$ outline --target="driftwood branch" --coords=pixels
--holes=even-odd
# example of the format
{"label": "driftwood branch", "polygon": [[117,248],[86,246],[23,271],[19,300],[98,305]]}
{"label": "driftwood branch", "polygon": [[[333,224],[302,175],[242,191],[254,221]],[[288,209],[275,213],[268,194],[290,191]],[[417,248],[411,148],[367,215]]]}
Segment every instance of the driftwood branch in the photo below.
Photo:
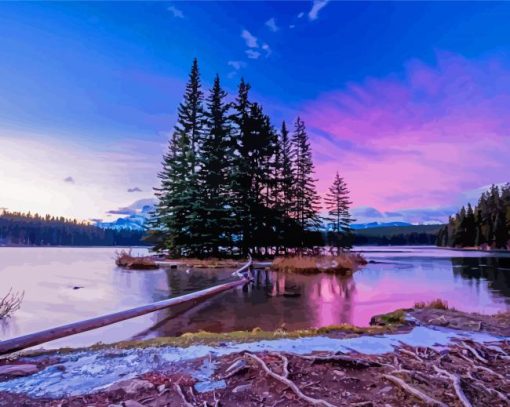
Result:
{"label": "driftwood branch", "polygon": [[253,354],[249,353],[245,353],[245,355],[258,363],[267,374],[276,380],[285,385],[289,388],[302,400],[308,403],[313,406],[328,407],[336,407],[336,406],[324,400],[320,399],[316,399],[303,394],[296,384],[287,378],[283,376],[277,374],[270,369],[264,361],[257,356]]}

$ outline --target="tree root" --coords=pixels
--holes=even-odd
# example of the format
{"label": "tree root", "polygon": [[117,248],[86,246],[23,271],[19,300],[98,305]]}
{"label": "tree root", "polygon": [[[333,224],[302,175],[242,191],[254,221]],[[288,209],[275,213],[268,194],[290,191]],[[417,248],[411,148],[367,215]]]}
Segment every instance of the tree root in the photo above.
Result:
{"label": "tree root", "polygon": [[480,355],[478,351],[465,342],[462,342],[462,347],[463,347],[471,352],[475,357],[478,360],[485,364],[488,364],[488,361]]}
{"label": "tree root", "polygon": [[188,402],[184,393],[180,385],[176,383],[175,385],[174,383],[174,387],[181,398],[183,402],[186,407],[195,407],[192,403]]}
{"label": "tree root", "polygon": [[471,402],[467,398],[461,386],[461,382],[460,377],[436,366],[433,366],[434,370],[440,374],[447,377],[452,381],[455,392],[457,396],[461,402],[464,407],[472,407]]}
{"label": "tree root", "polygon": [[447,407],[447,405],[427,395],[421,391],[413,387],[408,384],[403,380],[391,374],[384,374],[383,377],[400,387],[405,391],[412,395],[421,400],[426,404],[432,406]]}
{"label": "tree root", "polygon": [[[316,399],[305,395],[301,391],[296,384],[287,378],[283,376],[277,374],[272,371],[262,359],[255,355],[250,353],[245,353],[245,355],[258,363],[267,374],[276,380],[290,388],[299,398],[314,406],[327,407],[336,407],[336,406],[324,400],[320,399]],[[281,356],[286,359],[282,354]]]}
{"label": "tree root", "polygon": [[503,394],[497,390],[490,388],[486,386],[481,382],[473,377],[470,372],[468,372],[467,377],[472,381],[471,385],[474,385],[488,394],[494,395],[506,403],[510,405],[510,399],[508,398]]}
{"label": "tree root", "polygon": [[269,354],[279,357],[282,360],[283,364],[282,368],[283,372],[283,376],[284,378],[288,378],[289,374],[289,372],[288,368],[289,362],[287,357],[280,353],[274,352],[273,352]]}
{"label": "tree root", "polygon": [[403,348],[398,348],[397,350],[400,352],[410,356],[423,363],[423,359],[416,353],[414,353]]}

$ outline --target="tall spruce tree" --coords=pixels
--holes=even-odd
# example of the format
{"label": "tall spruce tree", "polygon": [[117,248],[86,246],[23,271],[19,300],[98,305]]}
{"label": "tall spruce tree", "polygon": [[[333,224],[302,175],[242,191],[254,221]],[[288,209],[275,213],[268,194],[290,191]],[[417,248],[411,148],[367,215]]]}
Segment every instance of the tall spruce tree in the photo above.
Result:
{"label": "tall spruce tree", "polygon": [[314,176],[314,167],[311,149],[308,136],[304,122],[298,117],[296,121],[294,133],[292,137],[294,182],[293,195],[293,216],[302,230],[312,229],[320,226],[320,219],[318,212],[320,209],[320,199],[317,193]]}
{"label": "tall spruce tree", "polygon": [[201,194],[197,198],[199,217],[202,221],[201,237],[206,253],[218,256],[220,246],[226,247],[231,245],[230,236],[232,225],[230,187],[230,168],[232,163],[231,144],[231,124],[229,118],[229,105],[225,100],[227,94],[221,87],[219,75],[215,77],[213,86],[207,99],[206,121],[199,159],[198,183],[201,189]]}
{"label": "tall spruce tree", "polygon": [[253,205],[251,194],[251,175],[250,168],[251,164],[250,143],[250,113],[252,104],[249,99],[249,95],[250,85],[241,79],[238,89],[238,93],[232,106],[234,111],[231,117],[234,127],[231,148],[233,152],[232,179],[231,184],[232,200],[234,216],[234,229],[242,255],[247,255],[252,244],[253,240],[251,227],[253,222],[251,218],[251,209]]}
{"label": "tall spruce tree", "polygon": [[156,207],[153,223],[155,229],[165,231],[164,245],[176,256],[196,254],[201,250],[202,243],[199,238],[201,221],[197,198],[200,194],[200,186],[197,179],[198,161],[198,156],[204,125],[203,98],[197,60],[194,59],[183,99],[178,108],[178,117],[170,143],[168,152],[163,156],[163,168],[159,175],[161,186],[156,191],[159,201]]}
{"label": "tall spruce tree", "polygon": [[[332,184],[329,188],[324,199],[326,208],[328,211],[328,216],[326,220],[329,224],[333,232],[337,235],[335,241],[337,247],[352,247],[352,230],[350,225],[353,221],[350,212],[350,206],[352,203],[349,197],[349,191],[347,185],[342,177],[341,178],[337,172],[334,180]],[[340,234],[342,238],[337,238]]]}

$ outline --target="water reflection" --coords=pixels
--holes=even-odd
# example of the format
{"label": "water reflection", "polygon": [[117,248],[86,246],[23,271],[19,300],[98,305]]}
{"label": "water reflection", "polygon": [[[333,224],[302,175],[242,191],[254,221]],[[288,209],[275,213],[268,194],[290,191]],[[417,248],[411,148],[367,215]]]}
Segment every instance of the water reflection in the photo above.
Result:
{"label": "water reflection", "polygon": [[325,274],[309,276],[278,273],[266,270],[254,270],[254,284],[245,285],[242,289],[224,293],[192,308],[188,307],[177,312],[168,310],[162,311],[159,316],[159,321],[155,329],[145,332],[146,337],[179,335],[185,332],[203,330],[218,332],[238,330],[250,330],[257,327],[267,330],[272,330],[283,327],[287,329],[297,329],[351,322],[356,289],[355,280],[351,278],[342,278]]}
{"label": "water reflection", "polygon": [[[465,252],[427,248],[364,248],[369,260],[373,261],[350,279],[324,274],[308,276],[277,273],[265,270],[256,271],[254,284],[230,291],[197,304],[153,313],[94,331],[66,338],[50,343],[47,347],[88,345],[98,341],[111,342],[125,339],[177,335],[185,332],[203,330],[218,332],[237,330],[250,330],[257,327],[267,330],[280,328],[299,329],[344,323],[367,325],[372,315],[412,306],[415,302],[443,298],[453,307],[472,312],[493,313],[510,309],[510,256],[495,256],[487,253]],[[16,336],[59,325],[188,293],[231,280],[231,270],[175,269],[163,269],[152,271],[127,271],[116,268],[113,264],[114,248],[0,248],[0,294],[8,291],[11,286],[16,290],[25,290],[25,299],[21,308],[7,324],[0,324],[0,339]],[[75,291],[74,286],[84,287]]]}
{"label": "water reflection", "polygon": [[510,258],[489,257],[483,258],[453,258],[452,261],[453,272],[455,276],[460,276],[466,280],[475,282],[479,286],[483,281],[487,281],[489,289],[507,298],[510,298]]}

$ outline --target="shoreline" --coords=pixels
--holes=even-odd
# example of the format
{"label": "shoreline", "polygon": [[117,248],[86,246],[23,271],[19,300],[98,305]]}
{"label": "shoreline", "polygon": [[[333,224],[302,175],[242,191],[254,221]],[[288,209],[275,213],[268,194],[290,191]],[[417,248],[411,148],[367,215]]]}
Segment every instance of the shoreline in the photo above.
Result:
{"label": "shoreline", "polygon": [[[193,405],[214,404],[217,397],[224,406],[245,405],[260,405],[299,406],[308,404],[291,387],[266,371],[263,365],[278,376],[285,377],[280,364],[287,359],[290,380],[303,395],[325,401],[336,407],[341,404],[378,405],[381,400],[392,405],[412,404],[421,401],[402,387],[402,382],[443,403],[454,405],[458,399],[454,390],[432,384],[447,374],[438,375],[434,366],[461,377],[471,373],[476,380],[462,379],[466,395],[476,405],[503,405],[497,391],[510,392],[510,313],[490,316],[424,307],[398,311],[374,317],[371,329],[348,326],[325,329],[271,333],[257,330],[250,332],[218,334],[184,334],[180,346],[173,338],[161,338],[139,342],[128,342],[77,349],[62,349],[58,351],[17,354],[15,359],[3,358],[0,362],[0,371],[7,365],[35,365],[38,372],[0,382],[0,405],[53,406],[59,405],[86,406],[90,405],[105,406],[129,401],[134,406],[184,405],[184,399]],[[481,384],[492,391],[474,392]],[[430,377],[430,386],[419,377]]]}

